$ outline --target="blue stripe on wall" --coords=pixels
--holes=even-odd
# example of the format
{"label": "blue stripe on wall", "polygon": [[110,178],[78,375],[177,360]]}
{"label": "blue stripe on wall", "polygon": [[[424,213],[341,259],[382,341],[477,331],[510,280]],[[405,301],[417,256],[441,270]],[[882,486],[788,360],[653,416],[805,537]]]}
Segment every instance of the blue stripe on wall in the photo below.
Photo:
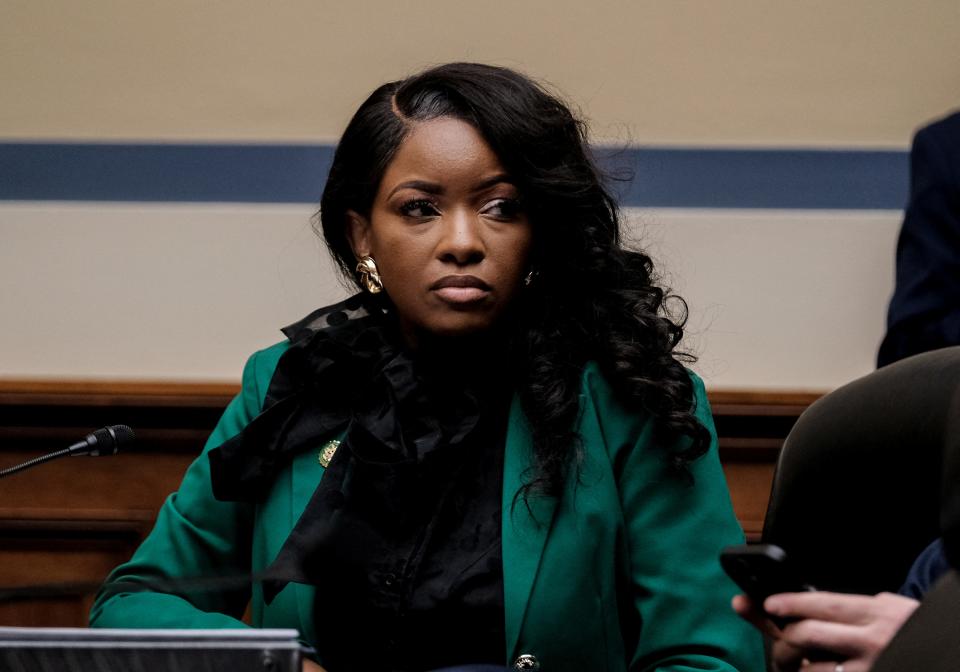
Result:
{"label": "blue stripe on wall", "polygon": [[626,163],[632,170],[633,178],[619,186],[620,203],[631,206],[711,208],[856,209],[899,209],[905,207],[909,185],[909,154],[905,151],[779,149],[697,149],[643,148],[630,151],[614,163]]}
{"label": "blue stripe on wall", "polygon": [[317,203],[333,156],[333,146],[315,145],[155,144],[35,143],[2,143],[0,147],[0,199],[92,201],[300,203]]}
{"label": "blue stripe on wall", "polygon": [[[318,203],[334,149],[331,145],[36,143],[0,143],[0,200],[55,201]],[[841,209],[901,209],[906,201],[908,186],[908,155],[906,151],[775,149],[633,148],[616,151],[600,148],[597,153],[606,171],[617,178],[613,187],[626,207]]]}

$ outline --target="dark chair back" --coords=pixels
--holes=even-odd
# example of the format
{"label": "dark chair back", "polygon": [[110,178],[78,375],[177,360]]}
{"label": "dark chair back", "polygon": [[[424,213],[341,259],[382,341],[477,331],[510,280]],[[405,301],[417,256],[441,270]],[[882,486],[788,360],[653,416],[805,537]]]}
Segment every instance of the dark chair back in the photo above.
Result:
{"label": "dark chair back", "polygon": [[872,672],[900,672],[904,670],[922,670],[926,672],[955,672],[960,660],[960,640],[957,636],[957,625],[960,621],[960,574],[957,569],[960,565],[960,445],[957,438],[960,434],[960,391],[954,397],[952,417],[948,421],[948,434],[952,440],[944,457],[941,516],[941,531],[947,556],[953,568],[937,582],[933,589],[925,595],[919,607],[901,628],[872,668]]}
{"label": "dark chair back", "polygon": [[945,552],[950,563],[955,568],[960,569],[960,390],[955,392],[952,407],[952,414],[948,420],[948,434],[947,445],[943,463],[943,476],[941,490],[941,510],[940,514],[941,532],[944,539]]}
{"label": "dark chair back", "polygon": [[960,615],[960,576],[956,570],[950,570],[924,598],[919,607],[900,629],[872,667],[870,672],[902,672],[914,670],[925,672],[956,672],[960,658],[960,639],[957,635],[957,620]]}
{"label": "dark chair back", "polygon": [[960,410],[960,347],[951,347],[911,357],[873,372],[824,396],[803,413],[786,439],[777,465],[762,540],[782,546],[804,579],[820,589],[869,594],[899,589],[915,557],[940,533],[942,456],[959,442],[957,416]]}

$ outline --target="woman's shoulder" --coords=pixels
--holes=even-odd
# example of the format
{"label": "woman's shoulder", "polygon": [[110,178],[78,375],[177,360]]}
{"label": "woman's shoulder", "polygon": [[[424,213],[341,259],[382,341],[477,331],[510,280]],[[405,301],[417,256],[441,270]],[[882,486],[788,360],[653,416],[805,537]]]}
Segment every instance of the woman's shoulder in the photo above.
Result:
{"label": "woman's shoulder", "polygon": [[[601,439],[611,457],[623,448],[641,443],[654,443],[655,416],[636,404],[625,401],[596,362],[590,362],[585,366],[581,381],[580,404],[581,419],[580,423],[581,433],[592,431]],[[693,411],[698,420],[712,432],[713,423],[703,381],[696,373],[686,369],[692,385]]]}
{"label": "woman's shoulder", "polygon": [[264,380],[269,381],[281,357],[288,349],[290,345],[290,340],[282,340],[268,347],[256,351],[248,357],[243,373],[244,383]]}
{"label": "woman's shoulder", "polygon": [[[627,404],[620,398],[613,386],[596,361],[590,361],[585,365],[581,380],[581,399],[589,400],[608,411],[612,415],[623,414],[634,418],[638,417],[638,411]],[[693,389],[693,399],[698,411],[707,404],[707,400],[704,382],[696,373],[689,369],[685,369]]]}
{"label": "woman's shoulder", "polygon": [[277,367],[279,360],[289,347],[289,341],[285,340],[256,351],[248,357],[244,366],[242,375],[240,396],[247,414],[251,418],[257,414],[263,407],[267,389]]}

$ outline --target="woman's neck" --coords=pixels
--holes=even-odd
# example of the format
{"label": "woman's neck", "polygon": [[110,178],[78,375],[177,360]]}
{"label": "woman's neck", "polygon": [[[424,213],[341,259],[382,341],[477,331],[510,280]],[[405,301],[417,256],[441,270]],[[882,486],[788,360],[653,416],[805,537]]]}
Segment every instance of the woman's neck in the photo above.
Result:
{"label": "woman's neck", "polygon": [[415,360],[425,373],[452,380],[469,381],[477,381],[502,374],[510,359],[511,340],[503,330],[495,329],[478,333],[454,336],[442,336],[431,334],[423,335],[417,339],[414,346],[407,345]]}

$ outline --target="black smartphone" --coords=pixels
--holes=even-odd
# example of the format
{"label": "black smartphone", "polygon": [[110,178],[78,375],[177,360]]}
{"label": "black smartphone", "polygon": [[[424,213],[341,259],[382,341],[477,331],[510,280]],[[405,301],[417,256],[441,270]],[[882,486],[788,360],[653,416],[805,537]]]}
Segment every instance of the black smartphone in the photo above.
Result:
{"label": "black smartphone", "polygon": [[[720,561],[723,568],[751,600],[755,604],[761,607],[766,598],[777,593],[814,591],[814,587],[800,579],[788,561],[786,552],[778,546],[769,544],[746,544],[726,547],[721,553]],[[779,627],[783,627],[790,620],[769,617]]]}

